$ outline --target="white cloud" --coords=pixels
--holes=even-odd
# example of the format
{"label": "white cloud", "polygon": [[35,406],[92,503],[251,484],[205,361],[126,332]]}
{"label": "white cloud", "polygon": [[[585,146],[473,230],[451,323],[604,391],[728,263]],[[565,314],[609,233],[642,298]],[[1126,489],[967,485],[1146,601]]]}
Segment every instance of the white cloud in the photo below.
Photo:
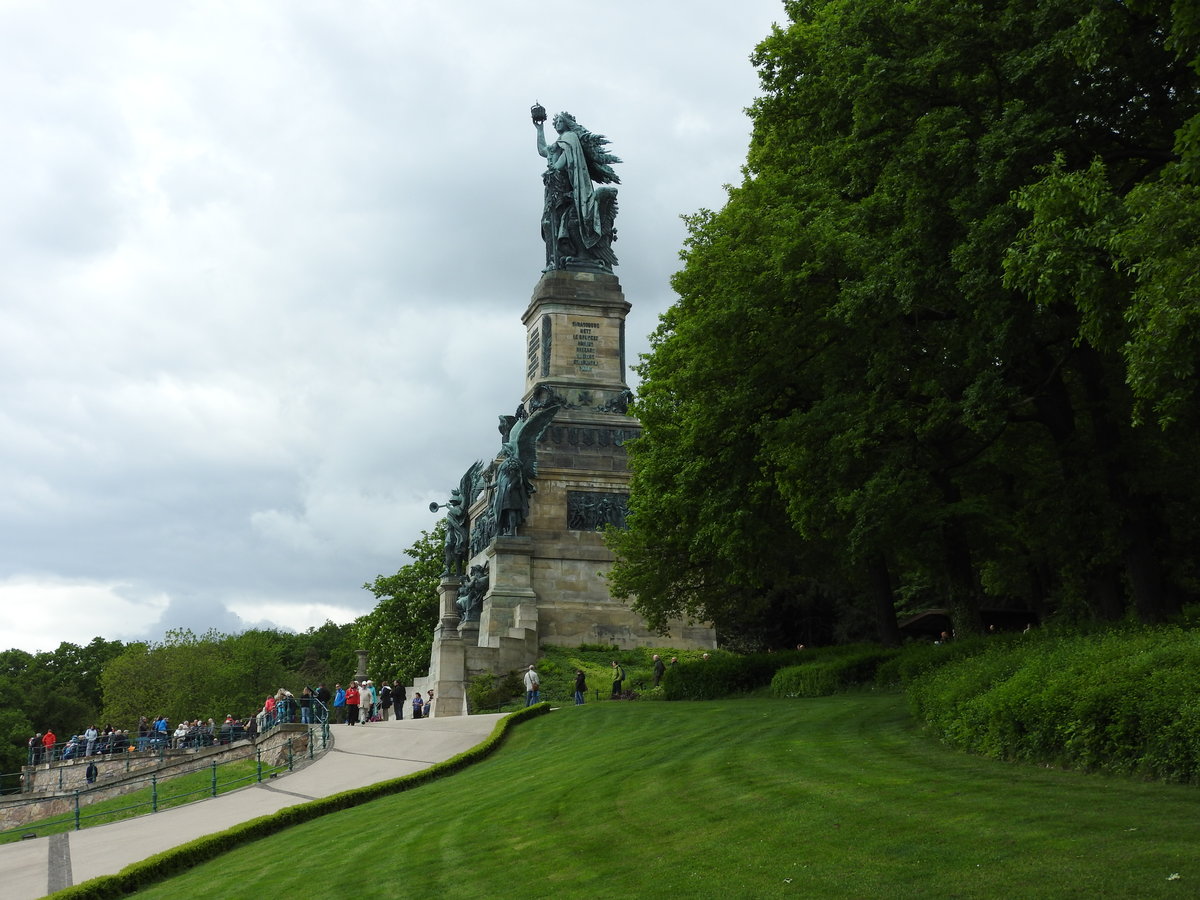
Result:
{"label": "white cloud", "polygon": [[144,595],[122,584],[34,577],[16,575],[0,581],[0,631],[6,647],[18,647],[33,652],[54,650],[63,642],[85,645],[98,636],[110,640],[136,639],[155,623],[168,605],[168,598],[161,594]]}

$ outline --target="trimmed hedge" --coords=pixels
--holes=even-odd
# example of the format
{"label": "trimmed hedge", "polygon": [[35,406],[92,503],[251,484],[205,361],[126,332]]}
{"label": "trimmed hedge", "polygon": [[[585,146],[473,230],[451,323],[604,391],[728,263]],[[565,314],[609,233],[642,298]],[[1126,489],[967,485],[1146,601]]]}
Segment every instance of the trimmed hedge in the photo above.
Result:
{"label": "trimmed hedge", "polygon": [[[856,644],[792,651],[738,655],[723,653],[713,654],[709,660],[694,660],[669,667],[661,685],[666,700],[712,700],[771,686],[777,672],[788,667],[807,668],[841,660],[849,661],[843,664],[852,668],[861,660],[870,673],[867,678],[873,677],[879,659],[889,657],[898,651],[883,649],[875,645]],[[865,661],[869,655],[874,661]]]}
{"label": "trimmed hedge", "polygon": [[993,649],[1002,643],[1009,647],[1020,635],[1003,634],[997,635],[960,638],[947,643],[914,642],[906,645],[900,653],[880,666],[876,674],[876,684],[881,687],[906,686],[919,676],[952,662],[977,655],[988,649]]}
{"label": "trimmed hedge", "polygon": [[976,656],[946,664],[913,681],[908,692],[915,712],[946,742],[958,748],[994,757],[1188,782],[1200,781],[1200,698],[1197,691],[1197,675],[1200,671],[1200,632],[1168,627],[1126,629],[1098,635],[1029,635],[1023,645],[1001,644]]}
{"label": "trimmed hedge", "polygon": [[779,653],[763,653],[744,655],[714,654],[707,660],[683,662],[668,667],[661,685],[666,700],[711,700],[768,686],[777,669],[793,664],[801,655],[800,650]]}
{"label": "trimmed hedge", "polygon": [[220,832],[197,839],[128,866],[115,875],[101,876],[51,895],[62,900],[105,900],[129,895],[146,886],[166,879],[198,864],[209,861],[230,850],[326,814],[343,810],[383,797],[409,790],[459,771],[487,757],[501,746],[510,728],[519,723],[549,712],[551,705],[545,702],[518,711],[499,721],[490,736],[480,744],[449,759],[418,772],[283,809],[273,814],[253,819]]}
{"label": "trimmed hedge", "polygon": [[801,665],[790,666],[777,670],[771,681],[771,696],[785,698],[829,696],[838,691],[873,682],[880,665],[897,657],[901,651],[877,647],[866,647],[844,652]]}

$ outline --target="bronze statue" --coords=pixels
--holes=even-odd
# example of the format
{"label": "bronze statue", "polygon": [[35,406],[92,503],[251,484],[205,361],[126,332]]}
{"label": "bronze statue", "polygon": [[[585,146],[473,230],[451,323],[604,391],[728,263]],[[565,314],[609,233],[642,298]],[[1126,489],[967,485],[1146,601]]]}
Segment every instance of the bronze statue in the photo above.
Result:
{"label": "bronze statue", "polygon": [[545,195],[541,232],[546,245],[546,271],[565,269],[611,272],[618,261],[610,246],[616,238],[615,219],[617,210],[616,189],[612,187],[594,187],[593,182],[600,185],[619,184],[620,180],[610,166],[622,161],[606,150],[607,138],[584,129],[569,112],[561,112],[553,118],[553,125],[559,136],[549,144],[544,135],[545,109],[538,104],[531,111],[536,130],[538,153],[547,159],[547,168],[543,175]]}
{"label": "bronze statue", "polygon": [[447,530],[444,547],[444,566],[443,577],[464,575],[469,556],[469,536],[470,532],[469,509],[483,464],[478,460],[463,474],[458,488],[452,489],[449,501],[444,504],[430,503],[431,513],[446,507]]}
{"label": "bronze statue", "polygon": [[532,482],[537,473],[536,443],[561,407],[555,405],[539,409],[526,418],[515,422],[502,446],[493,484],[492,509],[498,535],[513,535],[528,516],[530,495],[537,491]]}
{"label": "bronze statue", "polygon": [[483,599],[489,585],[489,563],[471,567],[469,576],[463,579],[463,583],[459,589],[456,604],[462,622],[478,621]]}

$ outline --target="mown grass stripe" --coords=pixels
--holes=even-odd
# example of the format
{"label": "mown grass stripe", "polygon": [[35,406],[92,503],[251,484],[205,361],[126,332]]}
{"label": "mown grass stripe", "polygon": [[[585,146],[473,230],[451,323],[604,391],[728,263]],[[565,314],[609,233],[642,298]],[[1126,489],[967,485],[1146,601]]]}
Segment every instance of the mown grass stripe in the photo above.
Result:
{"label": "mown grass stripe", "polygon": [[[307,822],[141,892],[146,898],[233,892],[252,882],[313,896],[393,897],[775,897],[1176,897],[1194,895],[1200,876],[1192,861],[1200,832],[1200,809],[1194,789],[1002,763],[948,751],[913,728],[899,695],[860,694],[801,701],[758,699],[704,703],[618,703],[566,709],[514,729],[502,753],[446,779]],[[317,847],[324,865],[297,859]]]}

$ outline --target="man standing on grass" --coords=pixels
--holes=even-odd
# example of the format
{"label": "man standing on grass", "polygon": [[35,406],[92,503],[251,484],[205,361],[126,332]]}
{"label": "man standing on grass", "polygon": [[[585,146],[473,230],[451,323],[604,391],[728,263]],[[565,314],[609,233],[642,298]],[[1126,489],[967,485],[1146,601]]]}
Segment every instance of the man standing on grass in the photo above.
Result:
{"label": "man standing on grass", "polygon": [[654,654],[653,659],[653,669],[654,677],[653,686],[658,687],[662,678],[665,673],[666,668],[659,654]]}
{"label": "man standing on grass", "polygon": [[526,706],[528,707],[540,702],[540,678],[535,670],[535,666],[531,664],[525,674],[523,679],[526,690]]}

